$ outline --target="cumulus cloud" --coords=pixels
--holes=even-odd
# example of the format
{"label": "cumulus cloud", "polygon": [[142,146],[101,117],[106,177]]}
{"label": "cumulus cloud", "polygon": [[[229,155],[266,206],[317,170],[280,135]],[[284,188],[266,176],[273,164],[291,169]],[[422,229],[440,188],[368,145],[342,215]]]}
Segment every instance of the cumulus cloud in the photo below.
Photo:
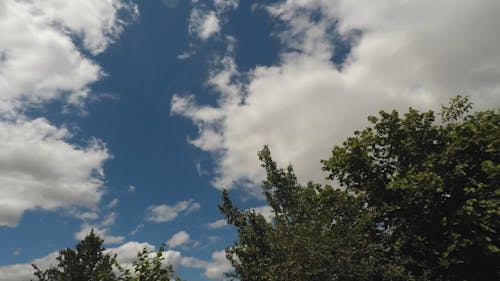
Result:
{"label": "cumulus cloud", "polygon": [[[60,207],[78,206],[93,207],[99,202],[102,192],[102,179],[104,175],[102,168],[103,162],[109,158],[109,154],[105,146],[99,140],[94,140],[84,147],[69,144],[66,140],[70,137],[69,131],[63,128],[57,128],[49,124],[47,120],[41,118],[33,120],[0,121],[0,225],[16,226],[24,211],[36,209],[54,210]],[[89,218],[94,217],[89,212]]]}
{"label": "cumulus cloud", "polygon": [[89,95],[88,85],[98,80],[102,75],[102,71],[98,65],[82,54],[72,39],[72,35],[81,39],[84,48],[94,54],[102,52],[121,32],[125,22],[117,16],[120,11],[130,10],[132,14],[137,15],[136,6],[119,0],[106,1],[94,0],[82,2],[78,1],[49,0],[23,1],[7,0],[0,3],[0,50],[2,57],[0,64],[0,113],[5,114],[11,114],[22,107],[35,105],[61,97],[66,95],[68,103],[79,104]]}
{"label": "cumulus cloud", "polygon": [[171,248],[173,248],[190,243],[191,242],[189,234],[185,231],[180,231],[176,233],[165,243]]}
{"label": "cumulus cloud", "polygon": [[[500,39],[491,27],[500,25],[500,19],[497,15],[500,3],[494,0],[477,2],[459,1],[438,2],[434,1],[408,1],[286,0],[265,8],[273,19],[283,23],[282,28],[274,31],[284,45],[278,64],[270,66],[258,66],[247,73],[239,73],[236,65],[230,63],[218,70],[219,76],[227,78],[207,81],[219,89],[220,94],[217,106],[198,105],[193,96],[175,96],[172,100],[172,113],[188,117],[197,124],[200,134],[190,142],[195,146],[214,155],[216,159],[214,186],[229,188],[239,186],[254,191],[264,177],[255,153],[265,144],[269,145],[276,161],[281,165],[294,164],[300,180],[324,181],[319,160],[327,158],[333,145],[339,144],[355,130],[364,127],[367,114],[374,114],[381,109],[394,109],[405,110],[409,107],[437,109],[451,97],[458,94],[469,95],[478,109],[500,105]],[[336,62],[332,59],[339,51],[338,41],[348,42],[352,46],[344,61]],[[244,83],[239,82],[238,76],[245,76]],[[224,60],[231,62],[231,55]]]}
{"label": "cumulus cloud", "polygon": [[181,201],[173,205],[168,205],[164,204],[158,205],[152,205],[148,207],[148,215],[147,220],[155,222],[165,222],[172,221],[180,215],[188,215],[195,211],[199,210],[201,207],[201,205],[193,199],[188,199],[190,200]]}
{"label": "cumulus cloud", "polygon": [[92,140],[85,147],[71,144],[71,133],[63,127],[56,127],[43,118],[31,120],[22,114],[26,109],[36,107],[57,99],[64,99],[67,104],[82,106],[84,101],[90,94],[89,85],[99,79],[103,72],[100,67],[81,51],[84,50],[94,55],[102,52],[118,37],[126,23],[120,15],[138,15],[136,5],[120,0],[103,1],[97,0],[83,1],[43,0],[25,1],[8,0],[0,2],[0,186],[0,225],[16,226],[24,211],[36,209],[52,210],[63,208],[80,219],[97,219],[96,212],[75,211],[74,206],[95,208],[103,192],[102,187],[104,175],[102,165],[110,156],[104,144],[98,140]]}
{"label": "cumulus cloud", "polygon": [[226,258],[224,249],[221,251],[216,251],[212,253],[212,260],[210,261],[201,260],[197,258],[189,257],[183,257],[180,262],[181,265],[185,267],[196,268],[200,268],[204,270],[204,275],[209,278],[215,280],[219,280],[223,278],[225,273],[229,272],[233,269],[230,263]]}
{"label": "cumulus cloud", "polygon": [[52,252],[44,257],[35,259],[29,263],[23,264],[19,264],[4,266],[0,266],[0,281],[18,281],[31,280],[33,277],[34,270],[31,264],[36,264],[39,268],[43,269],[47,269],[47,268],[55,263],[58,252]]}

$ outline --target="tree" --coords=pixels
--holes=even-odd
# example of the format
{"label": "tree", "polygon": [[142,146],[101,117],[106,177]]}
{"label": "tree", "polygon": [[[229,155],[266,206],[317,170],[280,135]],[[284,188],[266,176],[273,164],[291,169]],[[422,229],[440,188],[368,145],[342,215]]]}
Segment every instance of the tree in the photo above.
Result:
{"label": "tree", "polygon": [[116,257],[104,253],[103,240],[92,230],[88,236],[76,245],[76,250],[69,248],[60,251],[57,259],[57,265],[53,266],[46,270],[41,270],[34,264],[35,272],[34,274],[38,281],[112,281],[117,280],[117,276],[113,271],[113,267],[116,263]]}
{"label": "tree", "polygon": [[434,111],[422,112],[412,109],[402,117],[395,111],[389,113],[381,111],[378,117],[370,117],[371,126],[349,138],[340,146],[334,147],[331,158],[323,162],[325,171],[330,173],[329,178],[335,180],[349,191],[363,195],[368,205],[377,210],[385,239],[391,255],[400,257],[401,265],[418,280],[500,280],[500,246],[499,242],[500,202],[500,110],[489,110],[468,115],[471,105],[466,98],[458,96],[451,101],[450,106],[444,107],[441,115],[444,122],[436,124]]}
{"label": "tree", "polygon": [[273,221],[268,221],[261,215],[251,210],[240,210],[233,205],[227,191],[223,191],[221,210],[231,224],[238,229],[239,240],[226,250],[227,256],[235,270],[228,276],[244,281],[281,281],[294,280],[298,281],[357,280],[405,280],[402,269],[385,262],[374,222],[376,212],[365,204],[365,198],[346,191],[311,183],[304,186],[298,184],[292,166],[280,170],[272,159],[268,148],[266,145],[258,155],[267,174],[267,178],[263,184],[263,191],[269,205],[273,211]]}
{"label": "tree", "polygon": [[76,250],[69,248],[60,251],[57,259],[57,265],[43,271],[34,264],[36,281],[168,281],[172,280],[181,281],[181,279],[175,276],[173,266],[164,263],[164,246],[160,246],[159,250],[152,254],[145,248],[137,254],[137,258],[133,263],[133,269],[126,269],[123,265],[117,264],[116,255],[106,254],[103,245],[103,240],[97,235],[92,230],[88,236],[76,245]]}
{"label": "tree", "polygon": [[172,265],[165,265],[163,261],[165,260],[163,255],[165,246],[161,245],[157,252],[153,255],[150,256],[146,247],[142,251],[137,254],[137,260],[133,264],[133,273],[129,270],[122,270],[123,274],[122,279],[128,281],[171,281],[169,280],[181,281],[180,277],[175,277],[174,269]]}
{"label": "tree", "polygon": [[498,237],[500,209],[499,199],[500,159],[500,111],[492,110],[466,115],[471,106],[466,98],[457,97],[442,112],[443,122],[438,124],[432,111],[422,113],[411,108],[402,118],[396,111],[389,113],[381,111],[379,117],[369,117],[371,126],[354,134],[340,146],[335,146],[330,159],[323,161],[324,169],[340,188],[310,183],[304,186],[298,184],[292,168],[280,169],[272,159],[268,147],[264,148],[258,155],[268,176],[263,184],[264,195],[274,214],[271,222],[253,211],[241,210],[234,206],[227,191],[223,191],[220,209],[230,223],[237,228],[239,239],[225,251],[235,270],[229,276],[244,281],[307,280],[499,280],[500,248]]}

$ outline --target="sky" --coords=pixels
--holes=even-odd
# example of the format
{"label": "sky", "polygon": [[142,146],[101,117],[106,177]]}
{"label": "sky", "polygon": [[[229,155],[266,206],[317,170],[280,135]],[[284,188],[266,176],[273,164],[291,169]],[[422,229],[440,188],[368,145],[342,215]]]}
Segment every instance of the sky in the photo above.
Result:
{"label": "sky", "polygon": [[320,159],[327,159],[333,146],[367,124],[366,117],[381,110],[438,109],[456,94],[469,96],[476,110],[500,107],[500,38],[498,34],[500,2],[496,0],[467,1],[463,0],[422,1],[304,0],[247,1],[229,0],[93,0],[79,1],[57,0],[2,0],[0,8],[0,281],[28,280],[32,275],[31,262],[45,267],[53,263],[58,250],[76,245],[92,228],[102,237],[109,252],[116,253],[121,264],[130,264],[143,246],[152,251],[162,243],[167,245],[167,262],[175,266],[180,276],[188,280],[223,280],[223,273],[232,270],[222,251],[237,239],[235,228],[227,225],[218,209],[222,188],[229,189],[236,206],[269,215],[270,211],[259,189],[264,176],[256,153],[267,143],[280,166],[292,163],[301,182],[312,181],[328,183],[321,171]]}

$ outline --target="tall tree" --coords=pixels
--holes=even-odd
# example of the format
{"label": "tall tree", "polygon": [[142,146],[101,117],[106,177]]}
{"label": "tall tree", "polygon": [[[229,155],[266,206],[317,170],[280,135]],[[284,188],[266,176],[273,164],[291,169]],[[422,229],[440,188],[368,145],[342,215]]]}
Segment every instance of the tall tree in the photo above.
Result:
{"label": "tall tree", "polygon": [[419,280],[500,280],[500,243],[499,239],[500,209],[500,109],[467,114],[472,107],[467,98],[458,96],[441,112],[442,122],[437,124],[433,111],[422,112],[412,109],[401,117],[396,111],[389,113],[381,111],[378,117],[370,117],[371,126],[347,139],[342,146],[334,147],[331,158],[323,162],[325,171],[330,173],[329,178],[337,181],[349,191],[365,196],[367,204],[377,210],[388,248],[393,256],[400,257],[401,265]]}
{"label": "tall tree", "polygon": [[376,226],[373,222],[375,214],[371,208],[365,204],[365,198],[346,191],[311,183],[304,186],[299,184],[291,166],[286,169],[280,169],[272,159],[268,147],[264,148],[258,155],[267,173],[267,178],[263,184],[263,190],[269,205],[273,211],[272,221],[267,221],[263,216],[251,210],[241,210],[235,207],[229,198],[227,190],[223,192],[223,201],[220,208],[230,223],[237,227],[239,240],[227,249],[226,253],[235,270],[229,276],[244,281],[281,281],[294,280],[298,281],[357,280],[404,280],[402,270],[384,261],[383,251],[376,235]]}
{"label": "tall tree", "polygon": [[441,113],[443,122],[436,122],[435,112],[422,112],[412,109],[401,117],[397,111],[389,113],[381,111],[378,117],[368,117],[372,125],[361,131],[357,131],[340,146],[335,146],[330,159],[323,161],[324,169],[339,188],[309,183],[303,186],[298,183],[291,166],[281,170],[272,159],[268,147],[264,148],[258,155],[268,176],[263,184],[263,191],[274,217],[269,221],[253,211],[237,209],[233,204],[225,190],[220,208],[230,224],[236,226],[240,238],[225,251],[235,270],[230,276],[243,281],[288,280],[500,280],[500,247],[498,238],[500,217],[500,113],[498,109],[469,114],[470,104],[467,99],[458,96]]}

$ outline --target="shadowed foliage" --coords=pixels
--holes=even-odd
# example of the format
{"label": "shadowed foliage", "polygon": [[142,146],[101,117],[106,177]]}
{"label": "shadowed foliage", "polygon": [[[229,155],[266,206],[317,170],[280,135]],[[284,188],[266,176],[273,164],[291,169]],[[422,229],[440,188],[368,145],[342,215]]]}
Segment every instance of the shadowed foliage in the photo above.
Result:
{"label": "shadowed foliage", "polygon": [[234,206],[227,191],[223,192],[220,208],[230,224],[237,228],[239,239],[225,251],[235,270],[229,276],[243,281],[302,280],[500,280],[500,243],[498,238],[500,215],[500,110],[496,109],[469,114],[471,105],[467,98],[457,96],[441,111],[442,121],[437,123],[434,111],[422,112],[412,109],[401,116],[397,111],[387,112],[381,111],[377,117],[369,116],[371,126],[356,132],[341,145],[333,148],[331,158],[322,161],[324,169],[337,188],[311,183],[304,185],[298,183],[291,166],[284,169],[277,167],[267,146],[258,154],[267,175],[262,190],[274,215],[271,222],[253,211],[241,210]]}

